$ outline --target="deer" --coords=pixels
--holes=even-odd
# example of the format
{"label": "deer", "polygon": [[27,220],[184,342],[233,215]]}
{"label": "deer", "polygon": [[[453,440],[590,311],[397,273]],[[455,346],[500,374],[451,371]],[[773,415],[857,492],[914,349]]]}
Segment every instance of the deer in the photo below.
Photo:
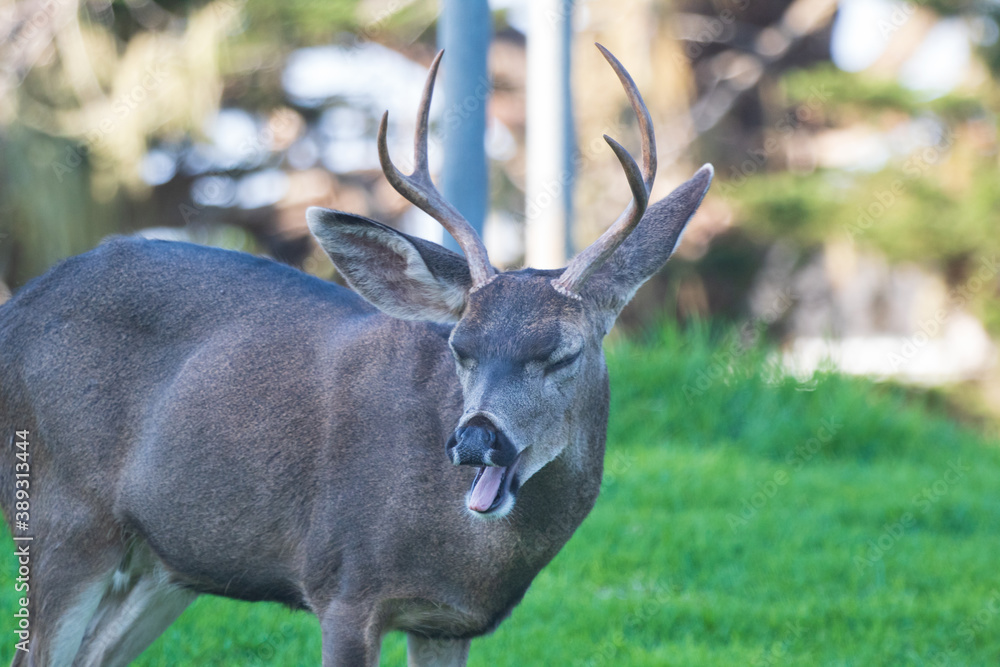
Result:
{"label": "deer", "polygon": [[428,167],[429,109],[442,51],[431,64],[418,110],[412,175],[405,175],[391,162],[384,114],[376,141],[383,174],[401,195],[437,220],[458,242],[462,255],[359,215],[314,207],[305,212],[309,229],[352,290],[262,257],[185,243],[115,236],[28,283],[0,308],[0,504],[17,545],[29,554],[27,637],[15,653],[12,666],[127,665],[201,594],[279,603],[317,615],[321,626],[323,666],[377,666],[384,634],[404,631],[411,667],[466,665],[471,639],[495,631],[593,508],[601,486],[609,406],[609,382],[602,342],[637,289],[665,264],[709,188],[714,172],[707,164],[660,202],[648,204],[658,163],[651,117],[631,75],[607,49],[597,45],[623,86],[641,133],[641,165],[614,139],[604,136],[624,170],[632,199],[608,230],[561,269],[496,270],[473,226],[435,189]]}

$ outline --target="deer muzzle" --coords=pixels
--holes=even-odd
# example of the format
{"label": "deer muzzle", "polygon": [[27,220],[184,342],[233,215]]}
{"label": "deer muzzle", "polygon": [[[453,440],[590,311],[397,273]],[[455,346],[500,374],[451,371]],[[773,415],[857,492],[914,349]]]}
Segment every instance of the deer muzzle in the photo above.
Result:
{"label": "deer muzzle", "polygon": [[515,493],[518,487],[516,476],[520,456],[510,439],[485,415],[476,415],[453,433],[446,447],[448,455],[453,464],[479,466],[479,470],[472,484],[467,499],[468,509],[481,514],[491,513],[504,505],[504,501]]}
{"label": "deer muzzle", "polygon": [[446,451],[453,465],[466,465],[508,467],[514,462],[518,453],[515,446],[503,432],[495,426],[490,419],[482,415],[476,415],[453,433],[447,444]]}

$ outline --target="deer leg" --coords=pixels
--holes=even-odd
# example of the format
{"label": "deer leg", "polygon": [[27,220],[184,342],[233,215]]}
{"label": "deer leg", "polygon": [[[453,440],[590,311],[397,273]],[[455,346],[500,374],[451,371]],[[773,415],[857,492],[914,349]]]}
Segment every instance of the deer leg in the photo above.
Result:
{"label": "deer leg", "polygon": [[73,663],[87,627],[109,585],[113,569],[106,567],[84,573],[80,563],[61,563],[51,569],[40,567],[31,590],[38,593],[29,598],[37,606],[37,610],[30,610],[32,636],[28,654],[17,651],[13,665],[67,667]]}
{"label": "deer leg", "polygon": [[144,651],[184,610],[198,595],[170,581],[169,574],[144,545],[133,550],[126,557],[126,562],[115,572],[112,585],[103,598],[82,641],[77,664],[85,666],[98,665],[106,667],[127,665]]}
{"label": "deer leg", "polygon": [[470,644],[470,640],[452,640],[432,639],[413,634],[407,634],[407,661],[408,667],[465,667],[468,656]]}
{"label": "deer leg", "polygon": [[50,584],[41,595],[41,609],[35,620],[33,631],[35,635],[30,644],[30,650],[26,664],[32,667],[44,665],[55,667],[66,667],[73,664],[89,620],[98,606],[108,583],[110,570],[97,578],[86,581],[63,582]]}
{"label": "deer leg", "polygon": [[333,601],[321,618],[323,653],[323,667],[378,667],[381,644],[381,630],[373,612],[364,606],[347,604]]}
{"label": "deer leg", "polygon": [[[113,524],[94,520],[87,510],[78,504],[73,511],[63,510],[62,515],[47,511],[43,500],[38,506],[39,521],[35,524],[36,538],[30,544],[29,614],[31,635],[28,655],[16,650],[13,665],[67,667],[73,663],[78,653],[82,638],[109,585],[123,551],[119,529]],[[58,494],[53,492],[40,494],[48,502]]]}

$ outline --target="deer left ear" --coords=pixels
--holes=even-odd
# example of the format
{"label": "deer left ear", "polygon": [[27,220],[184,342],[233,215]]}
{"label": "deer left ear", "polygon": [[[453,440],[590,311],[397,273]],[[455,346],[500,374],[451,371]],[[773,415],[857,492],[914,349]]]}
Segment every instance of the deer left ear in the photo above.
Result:
{"label": "deer left ear", "polygon": [[607,311],[609,318],[609,329],[621,310],[631,299],[640,286],[656,273],[666,262],[677,246],[686,226],[699,207],[713,179],[714,171],[711,165],[705,165],[690,179],[676,188],[672,193],[647,209],[635,229],[583,286],[580,293]]}
{"label": "deer left ear", "polygon": [[464,258],[436,244],[404,234],[382,224],[357,215],[312,206],[305,213],[310,230],[348,283],[365,299],[387,314],[402,319],[455,323],[462,316],[471,284],[469,266]]}

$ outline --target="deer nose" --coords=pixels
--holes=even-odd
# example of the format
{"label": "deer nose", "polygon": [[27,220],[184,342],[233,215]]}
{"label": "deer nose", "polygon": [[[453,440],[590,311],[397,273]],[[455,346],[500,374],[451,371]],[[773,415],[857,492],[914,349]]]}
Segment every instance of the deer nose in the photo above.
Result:
{"label": "deer nose", "polygon": [[499,466],[507,466],[514,462],[517,455],[516,449],[507,437],[485,416],[477,415],[453,433],[446,446],[447,455],[454,465]]}

